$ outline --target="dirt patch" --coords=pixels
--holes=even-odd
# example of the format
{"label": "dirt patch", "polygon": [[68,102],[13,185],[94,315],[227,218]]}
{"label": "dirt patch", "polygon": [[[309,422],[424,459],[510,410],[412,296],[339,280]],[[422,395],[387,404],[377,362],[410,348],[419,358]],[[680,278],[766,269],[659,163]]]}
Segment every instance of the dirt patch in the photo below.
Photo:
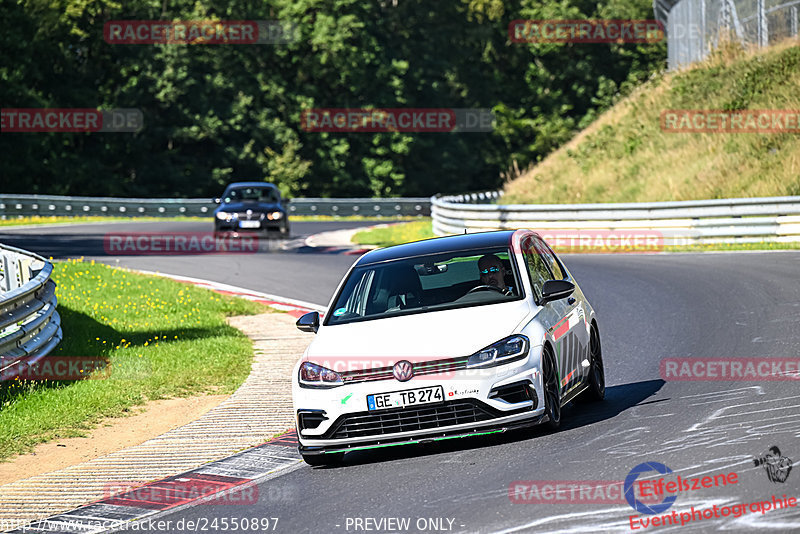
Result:
{"label": "dirt patch", "polygon": [[110,418],[100,423],[98,427],[89,431],[88,437],[61,439],[38,445],[32,453],[20,456],[8,462],[0,463],[0,485],[61,469],[82,463],[131,446],[139,444],[195,420],[227,399],[229,395],[211,395],[194,397],[152,401],[141,407],[133,408],[139,412],[129,417]]}

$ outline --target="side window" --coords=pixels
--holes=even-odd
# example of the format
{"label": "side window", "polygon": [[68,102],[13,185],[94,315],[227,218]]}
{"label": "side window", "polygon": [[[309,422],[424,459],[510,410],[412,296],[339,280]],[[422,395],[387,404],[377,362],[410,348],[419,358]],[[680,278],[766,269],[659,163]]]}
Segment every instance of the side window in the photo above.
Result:
{"label": "side window", "polygon": [[347,312],[355,313],[361,316],[366,315],[367,296],[371,288],[375,272],[374,270],[369,270],[364,272],[361,278],[357,283],[346,303],[345,307]]}
{"label": "side window", "polygon": [[548,245],[542,241],[537,239],[537,248],[545,260],[550,271],[553,275],[553,279],[562,280],[566,278],[566,276],[556,259],[554,254]]}
{"label": "side window", "polygon": [[529,238],[523,245],[523,255],[525,259],[526,266],[536,300],[540,300],[542,293],[542,287],[545,281],[552,279],[552,275],[548,269],[545,258],[536,250],[536,243]]}

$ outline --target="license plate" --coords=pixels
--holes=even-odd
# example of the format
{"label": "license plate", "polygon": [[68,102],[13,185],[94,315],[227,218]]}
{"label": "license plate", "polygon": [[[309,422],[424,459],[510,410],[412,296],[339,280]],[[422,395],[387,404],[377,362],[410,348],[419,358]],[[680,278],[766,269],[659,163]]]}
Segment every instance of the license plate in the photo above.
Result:
{"label": "license plate", "polygon": [[374,410],[403,407],[418,405],[435,403],[444,401],[443,386],[435,386],[395,392],[367,395],[368,410]]}
{"label": "license plate", "polygon": [[260,221],[240,221],[239,224],[240,228],[260,228]]}

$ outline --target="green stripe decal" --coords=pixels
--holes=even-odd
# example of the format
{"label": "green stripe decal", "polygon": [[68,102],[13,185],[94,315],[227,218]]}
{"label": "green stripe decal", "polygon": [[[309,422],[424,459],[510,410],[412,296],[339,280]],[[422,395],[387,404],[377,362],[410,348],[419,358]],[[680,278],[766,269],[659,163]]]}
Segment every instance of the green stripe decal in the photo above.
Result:
{"label": "green stripe decal", "polygon": [[487,435],[505,432],[505,428],[499,430],[480,432],[451,436],[447,436],[435,438],[425,438],[410,441],[375,445],[349,448],[337,450],[325,451],[324,454],[344,452],[349,452],[361,450],[368,450],[396,446],[416,444],[429,440],[436,441],[440,441],[452,439],[469,437]]}

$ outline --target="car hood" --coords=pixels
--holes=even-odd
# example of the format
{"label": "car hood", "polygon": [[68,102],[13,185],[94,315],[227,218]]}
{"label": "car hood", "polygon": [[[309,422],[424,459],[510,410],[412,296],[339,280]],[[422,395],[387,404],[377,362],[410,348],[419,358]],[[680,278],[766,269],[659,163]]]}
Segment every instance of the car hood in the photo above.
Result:
{"label": "car hood", "polygon": [[[340,363],[348,358],[373,361],[371,367],[388,366],[400,360],[421,361],[470,355],[479,350],[514,333],[521,324],[528,322],[531,309],[526,299],[518,301],[423,313],[330,326],[322,326],[308,349],[307,359],[323,365],[334,362]],[[338,371],[342,365],[335,365]]]}
{"label": "car hood", "polygon": [[253,202],[231,202],[233,203],[222,204],[218,209],[219,211],[232,212],[246,211],[248,209],[255,211],[282,211],[282,207],[277,203]]}

